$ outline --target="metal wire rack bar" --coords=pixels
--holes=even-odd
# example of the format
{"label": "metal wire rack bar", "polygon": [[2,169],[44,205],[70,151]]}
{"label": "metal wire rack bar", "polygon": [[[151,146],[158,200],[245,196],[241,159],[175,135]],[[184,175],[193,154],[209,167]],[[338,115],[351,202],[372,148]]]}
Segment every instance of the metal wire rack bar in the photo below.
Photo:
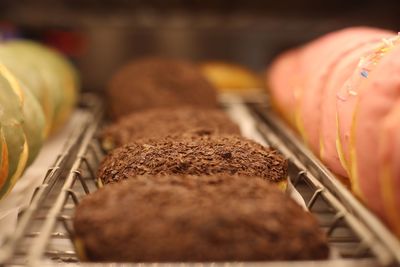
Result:
{"label": "metal wire rack bar", "polygon": [[[82,141],[77,155],[77,159],[74,163],[72,167],[73,171],[72,170],[64,183],[60,193],[56,199],[52,207],[46,217],[46,219],[39,231],[40,233],[38,237],[33,241],[32,245],[29,250],[28,255],[28,263],[34,264],[38,262],[43,254],[47,245],[48,241],[52,234],[55,225],[59,218],[59,215],[69,195],[71,196],[75,203],[78,203],[79,201],[74,192],[70,189],[74,182],[77,177],[81,177],[78,171],[76,171],[84,160],[85,155],[88,145],[91,141],[97,129],[99,121],[94,121],[89,127],[86,131]],[[84,187],[86,192],[89,193],[87,187]]]}

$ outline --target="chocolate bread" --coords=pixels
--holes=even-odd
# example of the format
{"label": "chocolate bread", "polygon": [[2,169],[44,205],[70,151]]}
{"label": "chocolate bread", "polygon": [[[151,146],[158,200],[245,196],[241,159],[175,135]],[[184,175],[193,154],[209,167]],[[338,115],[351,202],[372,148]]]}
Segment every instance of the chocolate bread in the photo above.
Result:
{"label": "chocolate bread", "polygon": [[112,117],[117,118],[135,111],[157,107],[170,107],[184,105],[193,105],[205,107],[217,107],[216,91],[201,73],[197,66],[187,61],[161,58],[146,58],[134,61],[124,66],[113,76],[107,89],[107,93]]}
{"label": "chocolate bread", "polygon": [[195,107],[186,106],[184,107],[156,108],[140,112],[136,112],[122,117],[118,122],[114,123],[107,127],[102,131],[101,136],[103,147],[107,150],[144,138],[155,138],[164,137],[168,135],[187,134],[197,135],[198,136],[216,134],[240,134],[240,130],[238,126],[231,121],[227,115],[223,111],[216,109],[199,109]]}
{"label": "chocolate bread", "polygon": [[81,201],[74,216],[74,226],[77,244],[84,248],[85,259],[94,261],[131,262],[183,262],[236,261],[292,260],[303,260],[326,259],[329,253],[326,237],[318,227],[316,220],[289,197],[280,191],[276,187],[257,178],[226,175],[204,176],[180,176],[142,176],[104,187]]}
{"label": "chocolate bread", "polygon": [[98,172],[98,178],[105,184],[117,182],[125,179],[147,174],[154,175],[158,174],[169,175],[175,174],[188,175],[209,175],[221,173],[230,174],[237,174],[243,176],[256,176],[275,183],[285,182],[287,175],[287,161],[276,151],[265,147],[253,141],[238,136],[224,135],[219,136],[188,137],[155,139],[141,142],[130,143],[114,150],[108,154],[100,165]]}

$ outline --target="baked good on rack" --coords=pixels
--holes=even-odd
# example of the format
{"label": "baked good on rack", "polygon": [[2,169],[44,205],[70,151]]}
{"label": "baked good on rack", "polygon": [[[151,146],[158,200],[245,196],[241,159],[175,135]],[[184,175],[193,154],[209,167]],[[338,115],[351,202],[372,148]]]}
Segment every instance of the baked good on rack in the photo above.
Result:
{"label": "baked good on rack", "polygon": [[275,187],[255,177],[243,177],[219,174],[208,176],[189,176],[179,175],[157,176],[141,176],[104,187],[83,199],[77,207],[74,218],[75,242],[82,259],[93,261],[122,262],[186,262],[292,260],[308,260],[327,259],[329,252],[326,236],[319,228],[316,220],[289,197]]}
{"label": "baked good on rack", "polygon": [[[352,123],[350,105],[342,105],[342,97],[340,92],[346,87],[346,91],[350,84],[349,77],[355,78],[355,70],[359,64],[362,57],[377,47],[382,40],[373,42],[369,42],[346,54],[336,65],[331,71],[329,80],[327,82],[321,98],[323,109],[321,116],[321,149],[320,156],[323,161],[327,163],[328,167],[346,177],[349,169],[346,163],[348,161],[347,142],[350,131],[350,127],[345,130],[339,130]],[[335,125],[335,130],[332,132],[332,125]]]}
{"label": "baked good on rack", "polygon": [[144,138],[153,138],[164,137],[168,135],[189,134],[200,136],[214,134],[240,134],[240,130],[238,126],[232,122],[226,113],[221,110],[215,109],[204,109],[188,106],[176,107],[156,108],[134,113],[124,116],[118,121],[105,128],[101,134],[102,145],[107,150]]}
{"label": "baked good on rack", "polygon": [[[400,176],[398,166],[400,166],[399,148],[396,134],[400,101],[400,82],[398,73],[400,73],[400,37],[393,32],[379,29],[358,27],[335,32],[319,39],[297,50],[286,58],[279,59],[272,66],[269,80],[274,81],[289,74],[287,71],[296,68],[300,68],[294,85],[275,82],[271,83],[272,99],[282,107],[290,99],[294,99],[296,108],[289,108],[287,117],[296,118],[290,122],[297,128],[310,147],[333,172],[350,178],[352,191],[400,237],[400,200],[399,196]],[[280,108],[281,113],[286,111]]]}
{"label": "baked good on rack", "polygon": [[[316,154],[325,153],[325,147],[321,147],[321,123],[324,106],[321,105],[325,95],[326,84],[334,67],[350,53],[355,50],[361,49],[367,44],[379,42],[383,38],[391,36],[392,32],[384,30],[365,28],[356,28],[345,30],[336,36],[334,40],[328,40],[324,46],[320,46],[320,49],[324,51],[325,59],[319,62],[307,63],[314,65],[304,82],[304,89],[298,102],[299,108],[299,125],[304,131],[305,136],[310,147]],[[346,175],[346,172],[342,169],[334,170],[341,175]],[[313,54],[311,50],[315,50],[311,45],[306,49],[310,49],[307,53]],[[330,126],[334,127],[335,125]]]}
{"label": "baked good on rack", "polygon": [[253,90],[263,88],[262,78],[251,70],[245,67],[238,64],[230,63],[219,61],[208,61],[200,63],[200,68],[205,77],[218,89],[221,91],[234,92],[245,92],[249,90]]}
{"label": "baked good on rack", "polygon": [[46,123],[45,128],[45,136],[55,132],[65,123],[71,113],[76,103],[79,85],[78,76],[72,65],[60,54],[56,51],[34,42],[23,40],[15,40],[6,42],[0,45],[0,62],[13,74],[20,84],[32,93],[43,109]]}
{"label": "baked good on rack", "polygon": [[[398,171],[400,164],[400,148],[397,143],[398,138],[393,135],[393,141],[386,139],[392,136],[388,131],[394,133],[394,129],[399,129],[395,124],[398,120],[398,111],[400,103],[400,37],[396,37],[387,41],[393,44],[384,44],[372,53],[372,57],[367,59],[372,61],[360,67],[360,71],[369,70],[367,79],[363,78],[357,89],[353,89],[357,92],[355,111],[353,117],[354,122],[350,130],[349,156],[350,175],[355,193],[362,198],[365,204],[387,221],[400,237],[399,219],[400,215],[400,202],[398,196],[400,192],[400,176]],[[394,142],[390,145],[383,142]]]}
{"label": "baked good on rack", "polygon": [[[400,147],[400,103],[398,99],[395,106],[385,118],[381,125],[381,129],[379,132],[379,156],[377,164],[379,167],[378,171],[379,183],[381,190],[386,219],[397,236],[400,237],[400,216],[399,212],[400,202],[400,195],[398,191],[400,180],[400,159],[399,155]],[[365,196],[368,197],[367,193]]]}
{"label": "baked good on rack", "polygon": [[101,164],[98,171],[98,178],[104,184],[114,183],[126,179],[146,174],[151,175],[161,174],[166,175],[178,174],[183,175],[212,175],[221,173],[226,174],[235,174],[243,176],[256,176],[285,187],[287,178],[287,162],[277,151],[272,150],[250,140],[238,136],[222,135],[220,136],[186,137],[174,137],[170,138],[156,139],[128,144],[116,149],[109,153]]}
{"label": "baked good on rack", "polygon": [[74,70],[64,58],[56,52],[37,44],[27,41],[10,41],[0,44],[0,83],[1,87],[0,100],[0,199],[7,195],[21,176],[26,168],[34,161],[40,150],[43,142],[49,133],[53,132],[64,123],[67,117],[72,110],[77,92],[76,75]]}
{"label": "baked good on rack", "polygon": [[[2,87],[6,87],[2,90],[4,98],[1,101],[1,106],[3,111],[6,110],[2,115],[3,117],[2,121],[3,127],[11,126],[16,127],[13,122],[18,122],[19,128],[21,126],[26,139],[28,152],[27,165],[30,165],[39,153],[41,147],[45,137],[45,119],[42,108],[27,86],[19,82],[19,81],[5,66],[0,64],[0,73],[2,77]],[[22,116],[18,115],[20,111]],[[11,131],[10,135],[14,135]]]}
{"label": "baked good on rack", "polygon": [[[5,67],[0,65],[0,82],[1,86],[0,101],[1,110],[0,114],[1,153],[1,165],[0,188],[0,198],[4,196],[12,187],[21,175],[27,164],[29,153],[28,141],[24,131],[24,110],[25,106],[24,99],[24,93],[13,76],[9,73]],[[41,131],[40,126],[40,121],[38,121],[39,125],[37,131]],[[38,117],[42,116],[42,122],[43,120],[43,113],[39,113]],[[30,109],[30,107],[25,108]]]}
{"label": "baked good on rack", "polygon": [[115,119],[132,112],[157,107],[171,107],[183,105],[191,105],[203,107],[217,107],[216,91],[200,72],[197,66],[187,61],[175,59],[157,58],[144,58],[142,59],[133,61],[117,71],[111,80],[107,89],[107,93],[111,114]]}
{"label": "baked good on rack", "polygon": [[296,86],[301,75],[297,73],[302,71],[299,67],[298,56],[300,49],[292,49],[281,54],[275,59],[267,71],[267,86],[271,104],[276,111],[293,127],[295,126],[295,111],[296,95],[295,93],[297,89]]}
{"label": "baked good on rack", "polygon": [[[299,49],[287,53],[291,59],[284,55],[282,58],[283,62],[278,58],[276,62],[271,67],[269,76],[271,80],[288,78],[289,82],[279,84],[271,82],[270,86],[273,102],[280,102],[279,96],[293,100],[289,102],[285,98],[281,104],[292,104],[289,106],[281,108],[278,110],[289,113],[285,116],[290,118],[297,130],[313,152],[319,155],[320,151],[320,123],[322,114],[321,109],[321,97],[326,86],[332,68],[334,68],[339,61],[350,52],[370,42],[375,42],[380,40],[384,37],[390,36],[391,32],[378,29],[363,27],[354,27],[330,33],[321,37]],[[336,170],[341,174],[345,174],[341,169]],[[279,85],[288,86],[280,88]],[[294,73],[288,72],[295,70]]]}

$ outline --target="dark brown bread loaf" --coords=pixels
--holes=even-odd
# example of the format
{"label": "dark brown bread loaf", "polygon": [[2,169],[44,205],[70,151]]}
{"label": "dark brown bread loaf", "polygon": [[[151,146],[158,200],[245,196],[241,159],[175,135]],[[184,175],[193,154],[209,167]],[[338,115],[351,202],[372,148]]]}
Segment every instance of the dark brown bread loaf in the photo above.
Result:
{"label": "dark brown bread loaf", "polygon": [[139,112],[132,113],[123,117],[117,122],[110,125],[103,130],[101,136],[103,146],[106,150],[145,138],[153,138],[164,137],[168,135],[187,134],[197,135],[198,136],[216,134],[240,134],[240,130],[238,126],[231,121],[224,111],[216,109],[200,109],[195,107],[185,106],[181,107],[156,108]]}
{"label": "dark brown bread loaf", "polygon": [[192,105],[206,107],[217,107],[216,91],[201,73],[197,66],[187,61],[161,58],[147,58],[134,61],[124,66],[113,76],[107,89],[107,93],[111,114],[115,119],[135,111],[157,107],[170,107],[184,105]]}
{"label": "dark brown bread loaf", "polygon": [[196,177],[198,176],[151,176],[125,180],[120,183],[107,186],[87,197],[77,207],[74,219],[74,226],[77,240],[85,249],[86,258],[93,261],[139,262],[177,262],[295,260],[327,259],[329,251],[325,235],[321,232],[315,219],[290,198],[280,191],[274,186],[258,178],[242,177],[223,175]]}
{"label": "dark brown bread loaf", "polygon": [[157,139],[140,142],[131,143],[116,149],[107,155],[101,164],[98,173],[98,178],[105,184],[117,182],[125,179],[147,174],[153,175],[160,174],[170,175],[174,174],[191,175],[209,175],[221,173],[230,174],[236,174],[244,176],[255,176],[260,177],[268,181],[277,183],[286,181],[287,173],[287,162],[277,151],[272,150],[252,141],[238,136],[223,135],[217,136],[190,137]]}

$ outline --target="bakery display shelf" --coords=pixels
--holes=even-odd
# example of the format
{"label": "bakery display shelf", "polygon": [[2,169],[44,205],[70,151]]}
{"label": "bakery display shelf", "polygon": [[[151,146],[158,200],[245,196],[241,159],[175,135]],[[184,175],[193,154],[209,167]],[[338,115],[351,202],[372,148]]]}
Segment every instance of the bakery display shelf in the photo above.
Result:
{"label": "bakery display shelf", "polygon": [[[97,132],[102,122],[101,103],[97,101],[89,101],[85,103],[92,103],[83,107],[91,111],[91,115],[77,128],[77,132],[71,137],[65,150],[58,158],[53,168],[51,168],[42,186],[38,187],[31,206],[21,215],[17,232],[3,248],[0,254],[0,265],[11,266],[27,265],[34,266],[72,265],[87,266],[111,266],[106,264],[94,263],[80,263],[73,241],[74,237],[72,222],[72,217],[76,206],[84,195],[99,189],[95,176],[96,169],[104,154],[96,137]],[[330,184],[325,176],[331,179],[325,169],[317,164],[310,164],[306,162],[316,163],[313,157],[293,139],[289,131],[284,128],[279,128],[278,121],[274,121],[274,117],[267,112],[266,107],[260,104],[243,104],[239,102],[231,102],[224,105],[241,105],[242,111],[250,114],[259,127],[258,132],[265,142],[279,149],[289,160],[289,176],[295,188],[302,196],[306,202],[309,210],[319,219],[320,227],[326,230],[329,236],[329,240],[334,255],[327,261],[281,262],[201,264],[138,264],[142,266],[205,266],[224,266],[228,265],[237,266],[327,266],[374,266],[396,264],[396,256],[392,249],[387,249],[388,241],[387,236],[394,238],[383,228],[370,227],[369,217],[357,216],[364,209],[354,198],[344,197],[339,192],[344,191],[337,183]],[[369,215],[376,225],[376,220],[373,216]]]}
{"label": "bakery display shelf", "polygon": [[[308,208],[323,221],[323,226],[326,230],[331,243],[333,247],[338,247],[342,257],[362,257],[374,257],[381,266],[400,266],[400,242],[381,221],[368,210],[315,156],[311,153],[287,125],[273,113],[267,104],[247,104],[247,106],[257,120],[259,132],[270,141],[270,145],[280,150],[289,160],[289,171],[292,172],[291,179],[295,186],[306,199]],[[305,184],[312,188],[313,193],[309,195],[303,192],[298,184]],[[324,202],[330,208],[321,212],[317,202]],[[325,211],[330,214],[327,224]],[[346,232],[346,236],[341,235]]]}

